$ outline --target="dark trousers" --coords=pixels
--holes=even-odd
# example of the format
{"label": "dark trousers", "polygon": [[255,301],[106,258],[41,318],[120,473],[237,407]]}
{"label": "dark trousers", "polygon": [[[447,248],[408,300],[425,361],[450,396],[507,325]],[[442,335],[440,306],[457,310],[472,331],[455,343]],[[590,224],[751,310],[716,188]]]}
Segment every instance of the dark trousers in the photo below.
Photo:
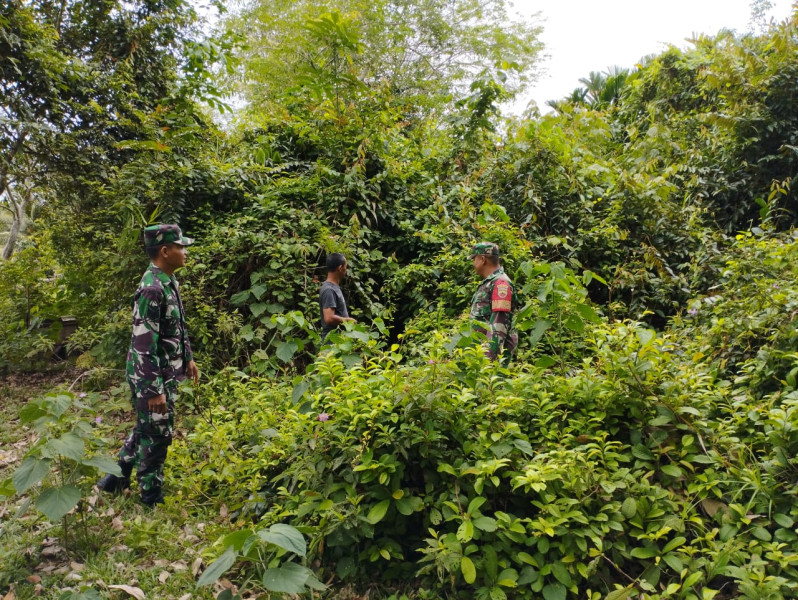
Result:
{"label": "dark trousers", "polygon": [[170,387],[165,390],[167,405],[167,414],[149,412],[147,399],[133,398],[137,421],[132,431],[125,441],[118,455],[120,465],[126,465],[130,469],[137,467],[137,478],[143,500],[151,501],[161,496],[164,479],[163,471],[169,445],[171,445],[174,425],[174,411],[176,395],[176,388]]}

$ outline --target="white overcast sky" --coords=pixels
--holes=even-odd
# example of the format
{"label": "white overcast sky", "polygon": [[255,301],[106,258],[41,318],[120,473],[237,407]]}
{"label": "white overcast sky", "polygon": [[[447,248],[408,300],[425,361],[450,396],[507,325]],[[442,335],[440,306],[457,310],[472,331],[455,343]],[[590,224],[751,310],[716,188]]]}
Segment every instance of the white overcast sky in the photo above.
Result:
{"label": "white overcast sky", "polygon": [[[712,35],[724,28],[745,32],[750,29],[751,0],[560,0],[514,0],[514,8],[526,19],[539,12],[538,20],[544,28],[541,38],[546,47],[544,53],[549,57],[542,62],[544,72],[527,93],[510,107],[510,112],[521,113],[530,100],[534,100],[542,112],[549,111],[544,102],[551,99],[560,99],[581,85],[578,78],[587,76],[590,71],[603,71],[613,64],[630,69],[645,55],[662,52],[671,44],[683,48],[690,46],[686,40],[699,32]],[[771,0],[770,18],[781,21],[790,15],[792,0]]]}

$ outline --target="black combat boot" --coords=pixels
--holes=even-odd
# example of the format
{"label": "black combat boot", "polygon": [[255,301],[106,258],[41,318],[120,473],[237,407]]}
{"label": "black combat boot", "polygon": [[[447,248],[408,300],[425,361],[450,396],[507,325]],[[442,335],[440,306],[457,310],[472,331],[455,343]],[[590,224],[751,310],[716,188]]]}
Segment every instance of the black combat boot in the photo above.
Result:
{"label": "black combat boot", "polygon": [[96,485],[100,490],[112,493],[124,491],[130,487],[130,477],[132,472],[133,464],[118,463],[122,472],[122,476],[116,476],[112,474],[107,474],[98,481]]}
{"label": "black combat boot", "polygon": [[146,491],[142,490],[141,497],[141,503],[151,508],[153,508],[157,504],[164,504],[164,497],[161,488],[154,488]]}

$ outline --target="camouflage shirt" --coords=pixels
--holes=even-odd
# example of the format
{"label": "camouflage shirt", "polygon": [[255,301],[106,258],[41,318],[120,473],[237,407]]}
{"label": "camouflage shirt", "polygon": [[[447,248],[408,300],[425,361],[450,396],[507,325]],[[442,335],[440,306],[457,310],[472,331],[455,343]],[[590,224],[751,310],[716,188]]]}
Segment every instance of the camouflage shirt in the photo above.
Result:
{"label": "camouflage shirt", "polygon": [[134,297],[133,314],[133,333],[126,366],[127,379],[134,396],[145,399],[163,394],[166,386],[174,386],[185,377],[186,364],[193,359],[186,327],[184,310],[179,294],[178,281],[172,276],[168,276],[152,263],[143,276]]}
{"label": "camouflage shirt", "polygon": [[477,326],[476,329],[486,335],[486,355],[494,361],[504,347],[508,356],[513,353],[517,344],[517,335],[512,329],[512,317],[516,307],[516,296],[514,286],[500,266],[480,284],[472,299],[470,315],[471,319],[484,323],[486,327]]}

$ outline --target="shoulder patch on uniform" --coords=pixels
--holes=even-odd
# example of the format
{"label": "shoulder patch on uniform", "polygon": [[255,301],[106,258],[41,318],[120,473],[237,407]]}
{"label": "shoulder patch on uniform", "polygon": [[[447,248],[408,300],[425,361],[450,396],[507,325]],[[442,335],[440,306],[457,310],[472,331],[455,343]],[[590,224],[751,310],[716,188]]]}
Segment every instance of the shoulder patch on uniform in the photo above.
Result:
{"label": "shoulder patch on uniform", "polygon": [[491,299],[491,310],[494,312],[510,312],[512,304],[512,290],[508,281],[500,280],[495,283]]}

